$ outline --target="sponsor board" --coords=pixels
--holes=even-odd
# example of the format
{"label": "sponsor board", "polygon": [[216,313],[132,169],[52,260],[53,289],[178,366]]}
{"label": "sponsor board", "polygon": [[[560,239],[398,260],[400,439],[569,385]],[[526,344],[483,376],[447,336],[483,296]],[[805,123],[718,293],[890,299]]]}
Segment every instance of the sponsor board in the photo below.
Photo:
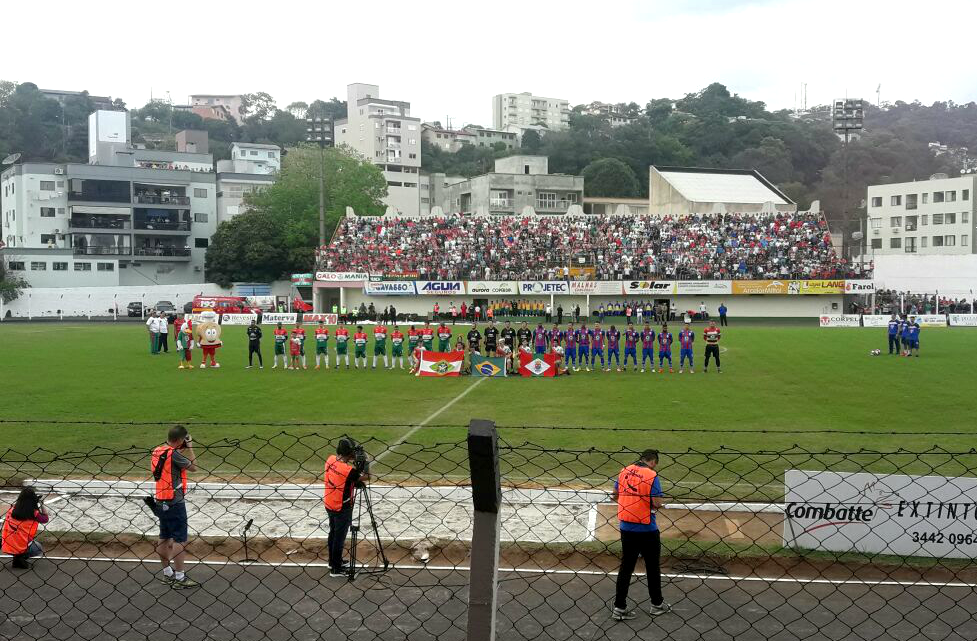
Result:
{"label": "sponsor board", "polygon": [[302,319],[304,323],[317,323],[321,321],[328,325],[336,325],[338,322],[338,314],[310,313],[304,313]]}
{"label": "sponsor board", "polygon": [[716,281],[703,280],[699,281],[676,281],[675,293],[682,295],[725,295],[732,294],[732,281]]}
{"label": "sponsor board", "polygon": [[291,274],[291,280],[292,284],[296,286],[311,286],[313,279],[313,274],[309,273],[301,273],[299,274]]}
{"label": "sponsor board", "polygon": [[526,295],[548,295],[552,294],[559,295],[569,294],[570,292],[568,281],[523,281],[519,283],[519,293]]}
{"label": "sponsor board", "polygon": [[977,558],[977,478],[959,477],[921,476],[789,470],[785,473],[785,505],[784,546],[839,552],[858,552],[911,556]]}
{"label": "sponsor board", "polygon": [[297,317],[297,313],[263,313],[262,315],[261,324],[266,325],[272,325],[280,322],[284,324],[295,324]]}
{"label": "sponsor board", "polygon": [[946,327],[947,323],[947,319],[945,315],[941,314],[921,314],[915,316],[916,322],[922,327],[927,327],[931,328],[938,327]]}
{"label": "sponsor board", "polygon": [[183,314],[183,319],[191,322],[191,323],[200,321],[202,315],[198,313],[191,313],[187,314]]}
{"label": "sponsor board", "polygon": [[849,294],[873,294],[876,290],[874,281],[868,280],[846,280],[844,283],[844,293]]}
{"label": "sponsor board", "polygon": [[222,325],[250,325],[251,322],[257,320],[257,314],[222,314],[220,321]]}
{"label": "sponsor board", "polygon": [[675,285],[674,281],[641,280],[624,281],[624,293],[628,295],[669,295],[675,293]]}
{"label": "sponsor board", "polygon": [[879,314],[881,315],[862,315],[862,323],[863,327],[888,327],[888,324],[891,318],[891,315]]}
{"label": "sponsor board", "polygon": [[949,322],[950,326],[977,327],[977,314],[949,314]]}
{"label": "sponsor board", "polygon": [[803,295],[843,294],[845,291],[845,280],[804,280],[799,282],[800,288],[799,293]]}
{"label": "sponsor board", "polygon": [[570,279],[584,279],[593,280],[596,274],[596,269],[592,266],[579,266],[575,267],[571,266],[568,271],[568,275]]}
{"label": "sponsor board", "polygon": [[369,281],[364,284],[364,293],[368,295],[415,295],[415,285],[413,281]]}
{"label": "sponsor board", "polygon": [[784,280],[737,280],[731,282],[732,288],[732,294],[777,294],[782,295],[788,293],[788,281]]}
{"label": "sponsor board", "polygon": [[837,315],[822,315],[819,317],[820,323],[820,327],[860,327],[860,316],[856,314],[839,314]]}
{"label": "sponsor board", "polygon": [[462,295],[466,293],[465,284],[463,281],[415,281],[416,293],[422,295]]}
{"label": "sponsor board", "polygon": [[571,294],[580,295],[621,295],[623,291],[623,283],[619,281],[570,281],[569,286],[569,290]]}
{"label": "sponsor board", "polygon": [[514,281],[467,281],[466,285],[468,294],[473,296],[484,295],[514,295],[518,293],[518,283]]}
{"label": "sponsor board", "polygon": [[369,274],[365,273],[343,272],[321,272],[316,272],[315,277],[316,281],[337,282],[365,281],[369,280]]}

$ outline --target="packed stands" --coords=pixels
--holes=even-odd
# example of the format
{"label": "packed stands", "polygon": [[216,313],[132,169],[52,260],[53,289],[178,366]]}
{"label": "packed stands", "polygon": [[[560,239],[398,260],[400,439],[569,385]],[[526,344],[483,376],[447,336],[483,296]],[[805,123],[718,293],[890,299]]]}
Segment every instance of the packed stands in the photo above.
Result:
{"label": "packed stands", "polygon": [[596,280],[641,279],[673,279],[677,280],[865,278],[871,276],[859,265],[849,265],[834,253],[823,215],[810,213],[798,214],[779,213],[773,214],[706,214],[675,217],[640,216],[476,217],[456,215],[426,218],[388,218],[346,217],[341,221],[330,244],[318,251],[318,270],[365,272],[375,275],[406,274],[425,280],[549,280],[567,278],[571,259],[583,254],[594,267]]}
{"label": "packed stands", "polygon": [[876,292],[875,299],[875,307],[871,310],[859,310],[878,314],[893,313],[905,313],[913,315],[938,313],[972,313],[975,306],[975,299],[967,296],[951,296],[943,294],[912,292],[886,289]]}

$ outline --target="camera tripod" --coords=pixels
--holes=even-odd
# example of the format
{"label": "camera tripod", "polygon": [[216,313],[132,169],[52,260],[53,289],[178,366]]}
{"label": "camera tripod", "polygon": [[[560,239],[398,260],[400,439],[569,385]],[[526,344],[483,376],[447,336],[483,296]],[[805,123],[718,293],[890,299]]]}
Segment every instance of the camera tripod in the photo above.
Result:
{"label": "camera tripod", "polygon": [[[359,488],[360,494],[360,499],[357,504],[350,528],[351,535],[350,562],[347,573],[349,581],[353,581],[358,574],[378,574],[388,571],[389,563],[381,543],[368,486],[364,484]],[[361,569],[357,569],[357,554],[358,542],[360,538],[361,522],[364,510],[364,505],[369,521],[369,526],[373,531],[373,537],[382,566]]]}

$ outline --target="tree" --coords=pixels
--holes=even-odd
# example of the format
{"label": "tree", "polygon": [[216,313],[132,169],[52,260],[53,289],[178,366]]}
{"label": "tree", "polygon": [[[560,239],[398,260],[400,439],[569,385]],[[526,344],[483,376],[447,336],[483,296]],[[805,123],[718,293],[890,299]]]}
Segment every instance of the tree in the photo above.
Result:
{"label": "tree", "polygon": [[4,303],[8,303],[18,298],[24,288],[29,286],[25,280],[17,276],[13,276],[7,268],[5,262],[0,259],[0,298]]}
{"label": "tree", "polygon": [[248,211],[220,225],[210,244],[206,259],[206,273],[208,280],[226,286],[235,281],[266,282],[287,276],[292,273],[308,271],[314,260],[314,250],[318,243],[318,182],[321,152],[326,186],[325,195],[327,232],[329,236],[348,205],[361,215],[380,215],[385,210],[380,200],[386,196],[386,182],[379,168],[345,148],[327,148],[322,152],[317,148],[303,145],[289,150],[276,183],[263,191],[248,193],[245,199]]}
{"label": "tree", "polygon": [[253,119],[263,120],[267,119],[274,115],[278,110],[274,98],[269,94],[265,92],[246,93],[242,97],[242,103],[239,109],[241,115],[243,119]]}
{"label": "tree", "polygon": [[287,113],[288,112],[296,118],[300,118],[304,119],[309,108],[308,102],[300,101],[291,102],[286,108]]}
{"label": "tree", "polygon": [[730,165],[733,168],[756,169],[769,180],[775,183],[780,184],[792,181],[794,173],[790,153],[783,141],[772,137],[764,137],[758,146],[741,151],[732,157]]}
{"label": "tree", "polygon": [[522,149],[532,152],[537,152],[542,146],[542,139],[537,130],[529,129],[523,132],[521,140],[521,145]]}
{"label": "tree", "polygon": [[627,198],[633,198],[639,195],[639,182],[634,172],[627,164],[616,158],[603,158],[590,163],[583,170],[582,174],[585,181],[585,195],[590,196],[597,196]]}
{"label": "tree", "polygon": [[308,112],[314,115],[328,119],[333,121],[347,117],[347,105],[346,101],[341,101],[334,97],[328,101],[324,101],[320,99],[316,99],[309,105]]}

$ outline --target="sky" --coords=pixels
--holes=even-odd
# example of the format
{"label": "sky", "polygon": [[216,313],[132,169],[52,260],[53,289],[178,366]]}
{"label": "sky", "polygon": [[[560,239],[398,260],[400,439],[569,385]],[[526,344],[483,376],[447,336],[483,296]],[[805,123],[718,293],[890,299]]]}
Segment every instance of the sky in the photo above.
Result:
{"label": "sky", "polygon": [[545,0],[312,2],[299,1],[210,3],[177,0],[161,3],[103,1],[44,3],[45,16],[37,16],[38,5],[16,0],[4,4],[0,79],[36,83],[40,88],[76,90],[122,98],[131,107],[142,106],[151,96],[185,104],[188,94],[269,92],[283,108],[291,102],[345,96],[347,83],[362,82],[380,85],[380,97],[411,102],[411,114],[422,119],[491,125],[491,96],[500,93],[526,91],[579,104],[593,101],[645,103],[652,98],[677,98],[718,81],[745,98],[765,101],[770,108],[794,108],[801,100],[802,87],[806,82],[808,106],[827,103],[837,97],[861,97],[874,102],[880,84],[882,101],[977,101],[977,74],[970,30],[977,20],[975,0],[853,0],[843,3],[806,0],[653,0],[637,1]]}

